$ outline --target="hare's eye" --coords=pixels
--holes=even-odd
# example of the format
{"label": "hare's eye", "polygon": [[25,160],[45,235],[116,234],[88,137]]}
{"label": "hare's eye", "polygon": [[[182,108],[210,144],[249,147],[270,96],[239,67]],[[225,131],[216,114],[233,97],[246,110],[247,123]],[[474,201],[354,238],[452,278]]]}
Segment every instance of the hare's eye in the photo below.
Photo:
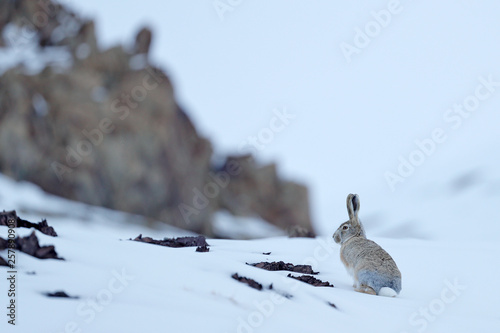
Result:
{"label": "hare's eye", "polygon": [[348,226],[346,225],[345,226],[344,225],[342,229],[344,230],[347,230],[348,228]]}

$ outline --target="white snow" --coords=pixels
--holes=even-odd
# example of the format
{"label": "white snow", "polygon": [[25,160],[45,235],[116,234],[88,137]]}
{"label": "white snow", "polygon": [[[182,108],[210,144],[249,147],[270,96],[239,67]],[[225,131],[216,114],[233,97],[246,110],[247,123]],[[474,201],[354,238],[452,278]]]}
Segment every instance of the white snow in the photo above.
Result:
{"label": "white snow", "polygon": [[36,92],[33,96],[32,100],[32,104],[35,111],[37,115],[42,117],[47,115],[49,111],[49,107],[45,99],[41,94],[37,93]]}
{"label": "white snow", "polygon": [[215,214],[214,221],[214,231],[221,237],[227,238],[244,239],[284,236],[286,233],[282,230],[264,221],[258,217],[238,217],[224,211],[220,211]]}
{"label": "white snow", "polygon": [[80,59],[86,59],[90,54],[91,50],[90,46],[86,43],[82,43],[77,47],[76,52],[76,57]]}
{"label": "white snow", "polygon": [[10,23],[3,29],[3,37],[7,44],[7,47],[0,47],[0,75],[9,69],[16,66],[23,66],[25,73],[31,75],[37,74],[47,66],[51,66],[57,69],[66,69],[72,66],[72,59],[69,50],[65,47],[60,47],[40,48],[38,38],[34,32],[27,28],[22,28]]}
{"label": "white snow", "polygon": [[[17,319],[15,328],[8,324],[4,313],[0,326],[2,332],[134,332],[138,331],[235,332],[331,332],[449,332],[497,332],[500,328],[500,317],[497,304],[500,295],[495,286],[485,285],[500,274],[500,269],[497,264],[500,253],[498,242],[473,239],[468,241],[372,238],[385,248],[397,262],[403,276],[403,288],[400,295],[394,298],[372,296],[354,292],[351,280],[339,259],[338,247],[328,235],[312,239],[277,237],[250,241],[209,239],[210,253],[197,253],[194,248],[169,248],[129,241],[140,233],[159,239],[190,234],[158,223],[154,229],[146,228],[141,217],[84,205],[45,194],[35,186],[27,183],[17,183],[0,174],[0,208],[15,209],[21,217],[34,222],[46,217],[59,236],[55,238],[36,232],[41,245],[53,245],[64,261],[37,259],[16,251],[17,285]],[[297,264],[310,264],[321,273],[315,277],[334,284],[335,288],[313,287],[287,277],[288,272],[269,272],[245,264],[255,262],[280,260]],[[266,287],[273,283],[273,290],[256,291],[230,277],[234,273],[254,279]],[[6,313],[7,295],[7,268],[1,267],[0,303]],[[44,293],[60,290],[80,299],[47,298]],[[16,235],[27,236],[32,230],[16,229]],[[7,238],[7,227],[0,226],[0,237]],[[0,255],[6,259],[7,251],[0,251]],[[289,300],[282,295],[293,295]]]}

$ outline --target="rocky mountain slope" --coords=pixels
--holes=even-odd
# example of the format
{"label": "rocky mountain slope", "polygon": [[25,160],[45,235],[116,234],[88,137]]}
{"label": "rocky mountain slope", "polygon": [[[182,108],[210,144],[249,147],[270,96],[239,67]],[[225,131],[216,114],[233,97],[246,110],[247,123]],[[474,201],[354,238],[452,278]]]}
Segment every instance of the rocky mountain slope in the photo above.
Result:
{"label": "rocky mountain slope", "polygon": [[209,140],[200,135],[188,115],[177,103],[172,82],[163,70],[149,63],[148,54],[153,34],[148,28],[140,29],[131,45],[120,45],[100,50],[94,22],[50,1],[23,1],[3,1],[0,5],[0,56],[2,60],[0,82],[0,172],[16,179],[33,182],[49,193],[91,204],[143,215],[186,229],[212,236],[217,236],[212,227],[213,214],[222,209],[239,216],[256,216],[297,235],[313,235],[307,187],[280,178],[274,164],[261,166],[250,156],[230,156],[217,165],[212,164],[214,148]]}

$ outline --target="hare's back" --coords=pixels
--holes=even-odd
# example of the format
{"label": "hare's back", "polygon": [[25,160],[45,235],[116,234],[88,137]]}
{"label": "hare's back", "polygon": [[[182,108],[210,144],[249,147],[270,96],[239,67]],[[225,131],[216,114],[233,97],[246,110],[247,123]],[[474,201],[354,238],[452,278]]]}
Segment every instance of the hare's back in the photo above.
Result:
{"label": "hare's back", "polygon": [[401,276],[395,262],[387,252],[375,242],[361,237],[354,237],[345,243],[344,249],[342,249],[342,255],[345,259],[354,269],[356,271],[367,269],[378,271],[383,271],[392,275]]}

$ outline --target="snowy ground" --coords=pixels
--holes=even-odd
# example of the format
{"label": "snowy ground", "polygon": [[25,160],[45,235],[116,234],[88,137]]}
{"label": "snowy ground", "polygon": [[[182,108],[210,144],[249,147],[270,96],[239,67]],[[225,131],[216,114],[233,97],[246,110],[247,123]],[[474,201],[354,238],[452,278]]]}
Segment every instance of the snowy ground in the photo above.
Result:
{"label": "snowy ground", "polygon": [[[180,332],[332,332],[498,332],[500,328],[498,301],[500,294],[495,286],[489,284],[500,272],[497,264],[500,253],[498,242],[473,239],[466,241],[441,241],[410,239],[373,238],[393,256],[403,273],[403,290],[398,298],[389,298],[359,294],[352,290],[351,281],[338,257],[338,246],[328,237],[313,239],[291,239],[280,237],[248,241],[209,239],[210,253],[197,253],[193,247],[176,249],[129,241],[140,233],[157,238],[187,235],[182,231],[158,225],[153,229],[140,226],[138,217],[75,203],[47,195],[31,184],[17,183],[0,175],[0,208],[16,209],[21,217],[36,222],[45,216],[60,236],[55,238],[36,232],[41,244],[53,244],[65,261],[36,259],[23,253],[17,253],[17,299],[18,311],[15,329],[6,323],[5,314],[0,324],[1,332]],[[282,260],[296,264],[311,264],[320,274],[316,277],[334,284],[335,288],[313,287],[286,277],[289,272],[270,272],[246,265],[253,262]],[[254,279],[266,286],[273,283],[273,290],[258,291],[230,278],[233,273]],[[4,310],[7,303],[6,268],[1,268],[0,301]],[[43,293],[61,290],[80,299],[47,298]],[[27,236],[32,230],[16,229],[18,235]],[[7,237],[7,228],[0,226],[0,236]],[[283,293],[293,295],[291,299],[282,298]],[[0,251],[0,255],[6,258],[6,251]]]}

